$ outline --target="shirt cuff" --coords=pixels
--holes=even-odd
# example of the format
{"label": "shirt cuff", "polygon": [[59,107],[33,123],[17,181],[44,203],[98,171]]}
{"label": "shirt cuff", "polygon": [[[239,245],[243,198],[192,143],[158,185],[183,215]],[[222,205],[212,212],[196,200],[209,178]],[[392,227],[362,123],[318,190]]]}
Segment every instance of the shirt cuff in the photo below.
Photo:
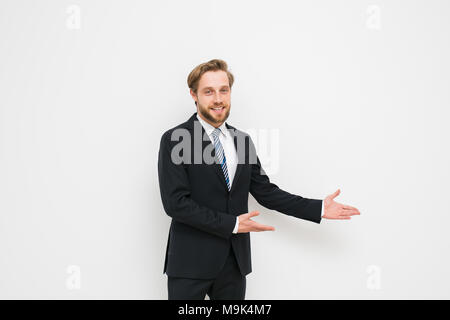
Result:
{"label": "shirt cuff", "polygon": [[236,222],[235,226],[233,230],[233,234],[236,234],[238,230],[239,220],[238,216],[237,218],[236,216]]}
{"label": "shirt cuff", "polygon": [[324,199],[322,202],[321,217],[325,216],[324,215]]}

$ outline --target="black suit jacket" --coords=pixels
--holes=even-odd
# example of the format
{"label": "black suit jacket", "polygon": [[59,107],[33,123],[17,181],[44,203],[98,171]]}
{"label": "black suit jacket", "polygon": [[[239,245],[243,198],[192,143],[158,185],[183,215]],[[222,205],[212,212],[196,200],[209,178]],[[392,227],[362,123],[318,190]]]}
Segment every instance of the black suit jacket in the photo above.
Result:
{"label": "black suit jacket", "polygon": [[[245,141],[245,153],[238,152],[239,161],[230,191],[228,190],[220,164],[216,163],[209,164],[202,159],[201,163],[195,162],[195,156],[201,156],[208,145],[214,157],[215,150],[205,131],[194,113],[187,121],[166,131],[161,138],[158,162],[158,170],[160,190],[164,210],[172,219],[170,227],[163,272],[169,276],[199,279],[212,279],[216,277],[224,264],[231,245],[233,247],[241,273],[245,276],[252,271],[251,260],[250,233],[233,234],[237,216],[248,212],[248,201],[249,193],[264,207],[298,218],[320,223],[322,200],[309,199],[283,191],[276,185],[270,182],[269,177],[263,171],[253,143],[249,135],[227,124],[226,128],[233,129],[235,148],[238,140]],[[178,132],[189,133],[189,137],[173,141],[172,134],[177,128]],[[171,160],[172,150],[177,145],[176,149],[183,158],[181,162]],[[190,142],[190,147],[179,151],[180,141]],[[201,135],[194,135],[194,122],[201,127]]]}

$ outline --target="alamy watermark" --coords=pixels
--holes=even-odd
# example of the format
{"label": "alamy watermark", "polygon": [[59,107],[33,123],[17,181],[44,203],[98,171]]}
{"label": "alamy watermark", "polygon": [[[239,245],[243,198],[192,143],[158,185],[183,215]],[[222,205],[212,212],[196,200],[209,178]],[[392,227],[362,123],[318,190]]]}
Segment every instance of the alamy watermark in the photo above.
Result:
{"label": "alamy watermark", "polygon": [[[249,135],[241,132],[241,131],[229,128],[228,131],[234,140],[237,154],[237,158],[238,164],[257,164],[258,160],[256,144],[265,160],[264,164],[269,170],[263,170],[262,174],[272,173],[276,173],[279,167],[279,129],[273,129],[269,130],[265,129],[256,130],[251,128]],[[191,131],[184,128],[178,128],[172,131],[170,139],[174,142],[178,142],[172,147],[171,154],[171,161],[175,164],[219,164],[220,160],[215,154],[215,148],[214,143],[207,144],[204,148],[204,142],[212,142],[205,130],[202,137],[202,125],[195,120],[194,125],[193,137]]]}
{"label": "alamy watermark", "polygon": [[81,287],[81,268],[77,265],[69,265],[66,270],[66,271],[69,275],[67,279],[66,280],[66,288],[70,290],[79,290]]}

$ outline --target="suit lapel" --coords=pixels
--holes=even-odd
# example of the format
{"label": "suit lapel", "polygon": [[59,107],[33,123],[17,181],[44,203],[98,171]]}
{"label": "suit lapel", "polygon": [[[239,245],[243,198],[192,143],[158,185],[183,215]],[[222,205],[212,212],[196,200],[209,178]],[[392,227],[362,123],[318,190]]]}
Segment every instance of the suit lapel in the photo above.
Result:
{"label": "suit lapel", "polygon": [[242,170],[243,164],[246,162],[241,158],[245,155],[240,154],[243,152],[237,152],[238,148],[237,147],[237,133],[234,127],[230,126],[226,123],[226,125],[228,129],[233,129],[230,132],[233,138],[235,149],[237,153],[238,158],[238,162],[232,184],[231,188],[230,193],[234,190],[238,180],[240,174]]}
{"label": "suit lapel", "polygon": [[[233,138],[234,144],[238,157],[238,162],[232,185],[230,190],[230,194],[234,190],[236,185],[244,163],[246,162],[241,158],[246,156],[241,152],[237,152],[237,133],[235,128],[231,126],[226,123],[227,129],[233,129],[229,131]],[[201,128],[202,150],[202,156],[205,149],[210,145],[212,145],[212,153],[211,153],[215,160],[215,149],[212,143],[202,125],[199,123]],[[228,187],[226,183],[224,174],[220,164],[214,163],[210,165],[204,164],[208,167],[211,167],[216,173],[223,186],[228,192]],[[199,121],[196,117],[197,113],[194,113],[187,122],[189,128],[190,128],[193,135],[195,138],[194,131],[194,121]],[[204,141],[203,137],[207,137]]]}

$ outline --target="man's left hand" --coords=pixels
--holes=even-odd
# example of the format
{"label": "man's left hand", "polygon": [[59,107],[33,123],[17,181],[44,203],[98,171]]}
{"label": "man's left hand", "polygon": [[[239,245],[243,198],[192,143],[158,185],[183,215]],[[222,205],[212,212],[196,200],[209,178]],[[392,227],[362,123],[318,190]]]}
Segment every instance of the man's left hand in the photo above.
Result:
{"label": "man's left hand", "polygon": [[334,219],[347,220],[351,219],[351,216],[356,215],[361,215],[358,209],[354,207],[348,205],[344,205],[334,201],[334,198],[340,194],[340,188],[338,190],[324,199],[324,213],[323,218],[330,219]]}

